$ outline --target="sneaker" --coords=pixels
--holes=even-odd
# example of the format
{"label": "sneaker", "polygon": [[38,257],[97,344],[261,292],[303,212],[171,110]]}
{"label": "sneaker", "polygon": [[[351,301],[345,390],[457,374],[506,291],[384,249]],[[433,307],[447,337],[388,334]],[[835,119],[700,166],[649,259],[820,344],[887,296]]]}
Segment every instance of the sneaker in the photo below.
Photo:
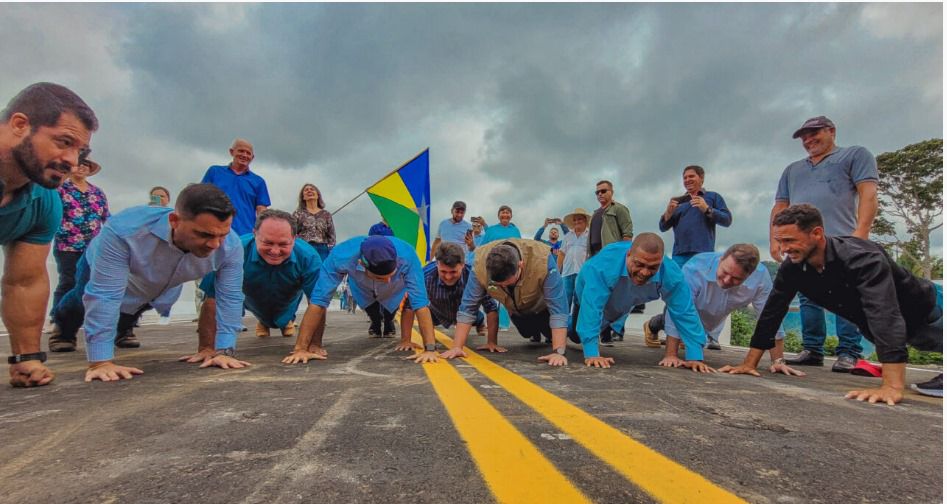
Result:
{"label": "sneaker", "polygon": [[269,329],[259,322],[257,322],[255,332],[256,337],[261,338],[269,337],[270,334]]}
{"label": "sneaker", "polygon": [[623,342],[624,338],[624,332],[622,331],[623,332],[612,331],[612,335],[614,340],[621,342]]}
{"label": "sneaker", "polygon": [[396,334],[396,329],[393,323],[386,323],[384,328],[383,337],[390,338],[395,336]]}
{"label": "sneaker", "polygon": [[281,329],[282,337],[291,337],[295,336],[296,327],[295,322],[291,320],[285,327]]}
{"label": "sneaker", "polygon": [[613,331],[609,328],[608,328],[600,333],[600,340],[602,344],[608,344],[613,342],[613,335],[612,337]]}
{"label": "sneaker", "polygon": [[834,372],[845,373],[851,373],[855,367],[857,359],[850,355],[843,355],[838,356],[835,364],[833,365],[831,370]]}
{"label": "sneaker", "polygon": [[120,348],[139,348],[141,345],[135,334],[134,334],[132,329],[130,329],[116,339],[115,345]]}
{"label": "sneaker", "polygon": [[709,340],[707,344],[706,348],[712,350],[721,350],[721,347],[719,343],[713,340]]}
{"label": "sneaker", "polygon": [[541,343],[541,335],[537,334],[530,337],[530,342],[533,343]]}
{"label": "sneaker", "polygon": [[657,334],[653,333],[650,327],[649,322],[651,321],[645,321],[643,326],[644,334],[644,341],[647,347],[658,348],[662,345],[658,338]]}
{"label": "sneaker", "polygon": [[911,389],[923,395],[934,397],[943,397],[943,374],[941,374],[936,377],[928,381],[910,385]]}
{"label": "sneaker", "polygon": [[61,330],[57,324],[52,324],[50,337],[48,341],[49,350],[52,352],[71,352],[76,350],[76,340],[68,340],[61,337]]}
{"label": "sneaker", "polygon": [[368,333],[370,337],[374,337],[376,338],[381,337],[381,333],[380,329],[373,326],[369,328]]}

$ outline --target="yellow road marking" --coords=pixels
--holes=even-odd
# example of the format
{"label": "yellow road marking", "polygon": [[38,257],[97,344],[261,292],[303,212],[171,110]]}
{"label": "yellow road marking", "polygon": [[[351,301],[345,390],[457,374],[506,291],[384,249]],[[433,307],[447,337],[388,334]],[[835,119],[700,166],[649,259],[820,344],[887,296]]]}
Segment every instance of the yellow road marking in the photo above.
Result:
{"label": "yellow road marking", "polygon": [[[448,413],[488,486],[499,503],[591,503],[589,499],[583,494],[521,433],[495,408],[451,365],[442,358],[438,362],[421,365]],[[422,341],[417,331],[413,331],[413,341],[420,344]]]}
{"label": "yellow road marking", "polygon": [[[629,437],[624,433],[538,386],[465,347],[467,362],[483,375],[502,387],[515,397],[533,409],[596,456],[611,466],[627,479],[660,502],[687,503],[744,503],[744,500],[716,485],[694,472]],[[436,331],[436,337],[449,348],[453,342],[440,331]]]}

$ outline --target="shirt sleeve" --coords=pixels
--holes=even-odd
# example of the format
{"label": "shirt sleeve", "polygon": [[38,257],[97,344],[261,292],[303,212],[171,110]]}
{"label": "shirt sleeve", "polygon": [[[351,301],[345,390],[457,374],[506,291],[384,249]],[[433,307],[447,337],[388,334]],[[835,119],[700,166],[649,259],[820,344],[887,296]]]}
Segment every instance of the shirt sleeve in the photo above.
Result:
{"label": "shirt sleeve", "polygon": [[476,321],[478,308],[481,304],[485,305],[491,298],[477,278],[472,272],[464,289],[462,300],[457,315],[457,322],[473,325]]}
{"label": "shirt sleeve", "polygon": [[327,232],[328,234],[327,245],[330,249],[336,245],[336,232],[333,219],[330,213],[326,218],[327,224]]}
{"label": "shirt sleeve", "polygon": [[309,297],[310,303],[324,308],[328,307],[336,289],[342,281],[345,271],[338,257],[330,253],[326,260],[322,262],[314,287]]}
{"label": "shirt sleeve", "polygon": [[271,204],[267,186],[265,180],[260,178],[260,183],[256,190],[256,206],[270,206]]}
{"label": "shirt sleeve", "polygon": [[670,217],[665,221],[663,213],[659,218],[659,227],[660,231],[665,232],[673,228],[677,223],[680,217],[681,213],[679,208],[675,208]]}
{"label": "shirt sleeve", "polygon": [[215,342],[215,349],[235,348],[237,335],[241,330],[241,321],[244,299],[242,288],[243,278],[243,248],[238,245],[230,249],[219,269],[215,273],[216,277],[215,284],[221,289],[216,294],[216,312],[217,332]]}
{"label": "shirt sleeve", "polygon": [[90,278],[82,297],[85,310],[84,325],[87,357],[90,362],[96,362],[112,360],[114,356],[114,344],[121,305],[127,285],[130,253],[128,245],[109,228],[104,228],[97,238],[96,247],[88,249],[86,258],[90,268]]}
{"label": "shirt sleeve", "polygon": [[785,168],[779,180],[775,197],[775,201],[783,201],[787,202],[791,201],[790,199],[789,180],[790,165]]}
{"label": "shirt sleeve", "polygon": [[533,239],[537,241],[541,241],[542,243],[542,236],[545,231],[546,227],[544,226],[538,229],[534,235]]}
{"label": "shirt sleeve", "polygon": [[685,360],[703,360],[703,347],[706,342],[706,334],[691,297],[691,291],[682,277],[662,284],[662,297],[667,307],[668,315],[674,322],[685,344]]}
{"label": "shirt sleeve", "polygon": [[207,183],[213,183],[214,178],[212,174],[213,170],[213,167],[210,167],[205,173],[201,181],[202,184]]}
{"label": "shirt sleeve", "polygon": [[858,147],[853,154],[853,161],[851,165],[851,171],[850,175],[854,185],[866,181],[877,181],[879,178],[876,159],[865,147]]}
{"label": "shirt sleeve", "polygon": [[775,336],[779,329],[782,321],[788,311],[791,302],[797,291],[796,286],[787,278],[791,276],[786,274],[786,263],[785,261],[778,271],[770,293],[757,320],[756,327],[750,341],[750,347],[756,349],[767,350],[775,347]]}
{"label": "shirt sleeve", "polygon": [[597,268],[583,267],[576,280],[576,292],[580,293],[578,301],[579,306],[578,317],[576,324],[576,331],[581,341],[585,358],[599,357],[599,333],[602,326],[603,312],[611,292],[608,280],[603,272]]}
{"label": "shirt sleeve", "polygon": [[199,289],[204,293],[205,297],[210,298],[215,298],[216,296],[215,288],[216,280],[216,272],[210,272],[204,276],[201,280],[199,285]]}
{"label": "shirt sleeve", "polygon": [[[767,271],[763,271],[761,283],[757,288],[752,304],[758,321],[763,312],[767,300],[772,290],[773,284]],[[784,339],[785,335],[781,323],[775,337],[777,339]]]}
{"label": "shirt sleeve", "polygon": [[407,260],[407,269],[405,277],[405,282],[408,300],[410,299],[413,311],[430,306],[425,285],[423,270],[419,260],[413,253]]}
{"label": "shirt sleeve", "polygon": [[63,210],[63,206],[58,192],[51,192],[43,197],[35,209],[35,213],[41,217],[28,232],[15,240],[32,244],[43,245],[49,244],[54,238],[62,223]]}
{"label": "shirt sleeve", "polygon": [[867,323],[866,334],[872,338],[877,350],[878,358],[881,363],[906,363],[908,358],[906,326],[900,310],[895,283],[889,264],[881,254],[862,253],[850,258],[845,266],[850,271],[847,277],[852,279],[852,286],[860,295],[862,309]]}
{"label": "shirt sleeve", "polygon": [[732,215],[726,204],[724,198],[719,194],[715,194],[715,197],[713,201],[713,205],[712,218],[715,223],[723,227],[729,227],[732,222]]}
{"label": "shirt sleeve", "polygon": [[623,238],[633,238],[633,222],[630,214],[630,210],[623,206],[621,206],[617,216],[620,231]]}
{"label": "shirt sleeve", "polygon": [[313,250],[313,254],[310,260],[304,265],[302,289],[310,303],[312,302],[311,296],[317,282],[319,274],[321,270],[322,262],[321,256]]}
{"label": "shirt sleeve", "polygon": [[557,267],[556,260],[553,256],[549,256],[547,260],[547,266],[548,272],[543,286],[546,303],[550,313],[550,317],[549,321],[551,329],[564,328],[568,327],[568,304],[566,299],[565,290],[562,280]]}
{"label": "shirt sleeve", "polygon": [[101,188],[97,188],[98,194],[101,199],[103,208],[102,209],[101,218],[101,222],[104,224],[111,215],[107,198],[104,192]]}

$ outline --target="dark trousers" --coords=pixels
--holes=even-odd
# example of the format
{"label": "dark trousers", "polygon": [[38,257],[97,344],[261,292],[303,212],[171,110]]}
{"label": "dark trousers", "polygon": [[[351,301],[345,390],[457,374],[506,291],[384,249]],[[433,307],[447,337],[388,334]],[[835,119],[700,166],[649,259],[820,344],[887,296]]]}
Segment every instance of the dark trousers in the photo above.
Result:
{"label": "dark trousers", "polygon": [[308,242],[315,250],[319,255],[323,262],[329,256],[330,249],[326,243],[319,243],[312,241]]}
{"label": "dark trousers", "polygon": [[54,248],[53,254],[57,267],[58,279],[58,283],[53,295],[53,302],[50,311],[51,316],[56,306],[65,294],[75,286],[75,278],[77,265],[83,252],[64,251],[60,251]]}
{"label": "dark trousers", "polygon": [[382,321],[386,329],[394,329],[394,313],[387,310],[377,301],[366,307],[365,306],[365,311],[368,315],[371,321],[371,328],[375,329],[376,331],[381,332]]}
{"label": "dark trousers", "polygon": [[510,317],[511,321],[523,338],[529,338],[540,335],[544,336],[546,340],[551,340],[552,334],[549,320],[550,314],[548,309],[538,313],[526,314],[518,314],[510,313]]}
{"label": "dark trousers", "polygon": [[[53,310],[53,320],[61,330],[61,334],[57,339],[64,341],[76,341],[76,335],[84,320],[84,308],[82,297],[86,286],[90,278],[90,269],[85,256],[83,254],[77,262],[74,287],[64,294]],[[138,309],[135,314],[120,313],[117,330],[117,337],[132,329],[140,314],[152,307],[147,304]]]}

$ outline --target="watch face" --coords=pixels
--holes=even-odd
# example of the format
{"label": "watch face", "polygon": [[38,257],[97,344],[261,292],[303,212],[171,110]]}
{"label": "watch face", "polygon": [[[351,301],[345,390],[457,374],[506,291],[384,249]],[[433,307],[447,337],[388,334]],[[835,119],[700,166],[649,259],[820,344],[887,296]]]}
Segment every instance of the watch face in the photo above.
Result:
{"label": "watch face", "polygon": [[426,344],[425,346],[425,350],[428,351],[435,351],[436,349],[436,344]]}

